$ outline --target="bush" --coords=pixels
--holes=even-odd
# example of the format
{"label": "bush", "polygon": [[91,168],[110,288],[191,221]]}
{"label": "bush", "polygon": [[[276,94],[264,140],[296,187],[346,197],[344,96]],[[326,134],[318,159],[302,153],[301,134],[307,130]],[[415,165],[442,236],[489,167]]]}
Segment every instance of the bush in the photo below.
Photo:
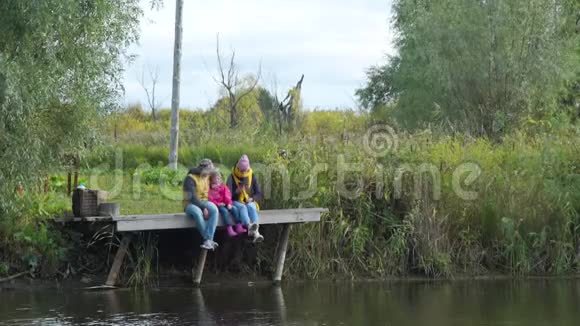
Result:
{"label": "bush", "polygon": [[17,271],[28,270],[34,271],[46,276],[53,275],[65,256],[67,246],[63,241],[60,234],[51,222],[54,216],[60,216],[68,205],[62,198],[53,194],[39,195],[26,193],[22,196],[16,196],[10,201],[3,201],[0,208],[2,219],[0,219],[0,252],[8,268],[4,268],[7,273],[9,269]]}

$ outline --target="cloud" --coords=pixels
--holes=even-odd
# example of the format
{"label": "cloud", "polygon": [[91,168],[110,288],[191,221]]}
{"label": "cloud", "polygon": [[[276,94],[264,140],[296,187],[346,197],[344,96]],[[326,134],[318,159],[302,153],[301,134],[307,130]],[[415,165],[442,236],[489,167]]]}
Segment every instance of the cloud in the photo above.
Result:
{"label": "cloud", "polygon": [[[354,90],[364,84],[364,72],[367,67],[383,60],[385,54],[393,53],[392,42],[393,34],[390,29],[390,1],[365,0],[361,1],[338,0],[308,1],[251,0],[241,1],[224,0],[200,1],[185,0],[183,19],[183,47],[181,89],[181,107],[197,108],[206,107],[218,98],[218,88],[212,78],[216,73],[216,34],[219,33],[223,54],[234,48],[241,73],[255,73],[261,63],[263,74],[263,85],[269,88],[275,79],[280,92],[288,90],[304,72],[303,99],[306,108],[354,107]],[[175,6],[174,1],[166,0],[163,8],[158,11],[146,10],[141,26],[141,39],[139,45],[132,47],[131,52],[138,56],[125,73],[126,102],[146,102],[145,94],[137,80],[144,66],[158,67],[160,73],[159,98],[165,98],[164,106],[170,106]]]}

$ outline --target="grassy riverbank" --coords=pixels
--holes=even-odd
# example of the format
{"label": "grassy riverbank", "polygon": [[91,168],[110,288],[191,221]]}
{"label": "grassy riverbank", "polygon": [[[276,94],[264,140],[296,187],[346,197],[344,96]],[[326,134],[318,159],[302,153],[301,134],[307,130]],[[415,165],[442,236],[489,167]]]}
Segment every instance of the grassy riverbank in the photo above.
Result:
{"label": "grassy riverbank", "polygon": [[[123,214],[136,213],[176,212],[180,210],[180,184],[187,165],[193,165],[198,158],[209,157],[221,165],[224,175],[239,155],[249,151],[252,163],[265,188],[264,208],[309,207],[328,207],[330,211],[320,224],[299,226],[293,229],[286,277],[312,279],[341,278],[361,279],[416,276],[441,277],[494,274],[522,275],[562,275],[578,273],[577,249],[580,243],[580,135],[577,128],[571,127],[547,134],[516,133],[505,137],[501,143],[461,136],[440,135],[429,131],[397,135],[397,146],[383,156],[370,152],[362,136],[339,140],[320,137],[314,140],[297,136],[280,143],[232,146],[222,143],[189,148],[191,160],[176,173],[157,165],[154,161],[166,154],[164,150],[135,145],[119,145],[124,162],[133,162],[123,169],[103,169],[103,161],[94,162],[99,169],[82,169],[80,177],[88,186],[110,191],[112,200],[121,203]],[[26,209],[3,237],[8,266],[4,271],[21,269],[36,262],[45,271],[61,269],[71,246],[50,223],[53,216],[68,208],[69,199],[62,192],[64,177],[59,173],[50,183],[51,193],[41,196],[25,195],[19,204]],[[269,273],[275,241],[268,241],[253,254],[258,266],[235,267],[258,274]],[[155,255],[157,242],[143,235],[142,243],[135,245],[135,263],[142,254]],[[148,259],[148,273],[155,272],[155,258]],[[288,152],[286,159],[277,154],[282,147]],[[274,238],[279,230],[272,227],[267,234]]]}

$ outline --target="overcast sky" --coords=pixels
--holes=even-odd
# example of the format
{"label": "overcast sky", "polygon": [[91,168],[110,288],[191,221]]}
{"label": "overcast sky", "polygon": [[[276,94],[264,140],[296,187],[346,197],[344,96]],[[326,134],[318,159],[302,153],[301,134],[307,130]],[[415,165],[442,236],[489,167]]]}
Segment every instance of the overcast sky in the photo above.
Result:
{"label": "overcast sky", "polygon": [[[391,0],[248,0],[240,1],[215,0],[209,1],[185,0],[183,18],[183,43],[181,101],[181,108],[208,108],[216,101],[219,89],[212,78],[217,74],[215,50],[217,33],[219,33],[223,54],[228,53],[232,48],[236,50],[237,61],[241,73],[255,73],[260,63],[262,67],[262,85],[271,90],[276,83],[280,95],[294,85],[304,72],[305,76],[302,94],[305,107],[310,109],[317,108],[355,107],[354,90],[364,84],[364,72],[367,67],[382,61],[386,54],[392,53],[392,43],[393,33],[390,28]],[[145,10],[145,16],[141,24],[141,37],[140,44],[131,48],[131,52],[138,56],[125,73],[125,103],[142,102],[146,108],[146,96],[138,81],[141,71],[147,67],[157,67],[160,77],[157,97],[163,100],[163,107],[170,107],[172,65],[174,34],[175,0],[165,0],[165,6],[158,11]]]}

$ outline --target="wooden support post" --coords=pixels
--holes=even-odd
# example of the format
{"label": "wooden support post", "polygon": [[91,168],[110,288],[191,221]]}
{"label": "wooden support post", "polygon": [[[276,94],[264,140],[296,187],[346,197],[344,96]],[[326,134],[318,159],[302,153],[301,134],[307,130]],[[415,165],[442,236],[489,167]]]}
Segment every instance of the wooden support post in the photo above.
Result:
{"label": "wooden support post", "polygon": [[278,247],[276,255],[277,262],[276,264],[276,268],[274,276],[273,281],[277,284],[281,282],[284,266],[286,255],[288,245],[289,235],[291,224],[284,224],[281,236],[279,240]]}
{"label": "wooden support post", "polygon": [[79,175],[79,159],[80,158],[76,157],[74,159],[74,184],[73,182],[74,188],[72,189],[76,189],[79,185],[78,183]]}
{"label": "wooden support post", "polygon": [[67,196],[71,196],[72,190],[72,182],[71,177],[72,179],[71,173],[69,170],[67,177]]}
{"label": "wooden support post", "polygon": [[131,241],[131,237],[132,237],[130,233],[125,233],[122,238],[121,243],[118,249],[114,259],[113,264],[108,275],[105,285],[110,286],[115,286],[117,279],[125,257],[128,251],[128,248]]}
{"label": "wooden support post", "polygon": [[195,286],[199,286],[201,282],[204,268],[207,255],[207,249],[201,249],[201,251],[198,258],[198,262],[196,267],[193,281]]}

